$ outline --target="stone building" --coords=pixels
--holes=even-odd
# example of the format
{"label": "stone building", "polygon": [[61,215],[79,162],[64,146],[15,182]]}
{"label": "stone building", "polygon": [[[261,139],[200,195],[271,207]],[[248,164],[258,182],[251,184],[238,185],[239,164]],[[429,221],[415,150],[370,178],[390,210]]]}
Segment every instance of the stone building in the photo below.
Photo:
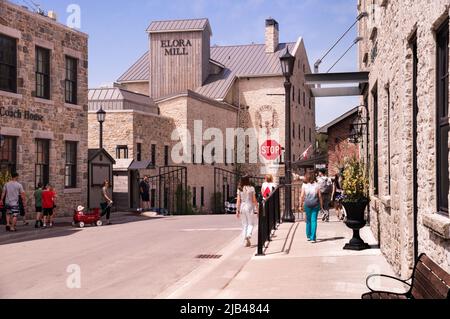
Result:
{"label": "stone building", "polygon": [[351,158],[355,158],[360,159],[360,152],[361,150],[358,144],[351,141],[352,126],[359,114],[359,107],[356,107],[319,129],[318,133],[326,136],[327,144],[327,164],[329,176],[335,176],[343,168],[346,161]]}
{"label": "stone building", "polygon": [[38,183],[49,183],[54,186],[58,195],[58,215],[71,214],[77,205],[86,205],[87,195],[87,131],[88,127],[87,112],[88,97],[87,93],[88,51],[88,36],[58,23],[53,18],[35,13],[7,1],[0,1],[0,132],[1,136],[0,167],[2,171],[18,172],[27,195],[26,209],[28,213],[34,212],[34,200],[33,193]]}
{"label": "stone building", "polygon": [[448,104],[449,84],[448,80],[449,66],[449,0],[409,0],[399,1],[377,0],[358,0],[358,12],[367,12],[368,16],[359,22],[359,34],[363,39],[359,44],[359,66],[361,71],[370,71],[370,80],[362,101],[368,106],[370,155],[368,159],[371,167],[371,226],[380,243],[382,251],[397,272],[406,278],[410,275],[416,256],[421,253],[426,253],[446,270],[450,271],[450,222],[448,206],[449,196],[449,127]]}
{"label": "stone building", "polygon": [[[288,49],[297,58],[292,82],[296,84],[290,97],[292,101],[293,137],[292,153],[295,161],[311,145],[315,144],[315,104],[308,86],[304,82],[304,75],[311,70],[302,37],[296,43],[279,43],[279,24],[273,19],[267,19],[265,29],[266,43],[234,46],[210,46],[212,30],[208,19],[152,22],[147,31],[149,35],[149,50],[117,80],[116,86],[128,91],[149,96],[158,108],[159,116],[148,119],[147,127],[158,127],[163,119],[171,119],[175,129],[181,132],[186,129],[191,138],[183,152],[185,159],[174,163],[172,158],[170,164],[186,166],[188,183],[193,193],[193,200],[200,198],[202,211],[211,211],[213,195],[224,188],[217,185],[218,172],[247,173],[256,176],[272,173],[279,176],[284,172],[280,159],[269,162],[259,160],[259,146],[268,138],[276,139],[279,144],[284,145],[285,106],[284,82],[279,59]],[[246,128],[257,138],[257,146],[245,140],[226,140],[222,143],[211,146],[211,142],[216,140],[216,135],[199,140],[194,140],[194,130],[201,122],[201,134],[207,135],[209,129],[216,129],[226,138],[227,129]],[[170,139],[172,131],[166,136],[153,137],[151,128],[142,139],[142,144],[151,145],[149,138],[161,145],[169,144],[172,151],[177,142]],[[114,137],[113,146],[123,144],[119,138]],[[221,197],[233,196],[233,187]],[[238,157],[245,154],[245,161],[239,162]],[[130,142],[129,148],[134,149],[137,145]],[[228,180],[225,189],[230,187],[232,182]],[[256,152],[257,161],[251,160]],[[144,156],[149,156],[149,152],[143,151]],[[111,119],[115,114],[107,114]]]}

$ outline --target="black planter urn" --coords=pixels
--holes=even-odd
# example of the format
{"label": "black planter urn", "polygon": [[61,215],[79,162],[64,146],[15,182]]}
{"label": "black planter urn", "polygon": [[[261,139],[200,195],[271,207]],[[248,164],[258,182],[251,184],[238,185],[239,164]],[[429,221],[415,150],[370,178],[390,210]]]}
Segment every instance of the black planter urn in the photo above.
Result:
{"label": "black planter urn", "polygon": [[345,208],[347,215],[345,222],[346,226],[353,230],[353,237],[348,244],[345,245],[344,250],[354,250],[359,251],[363,250],[370,249],[370,246],[361,239],[360,234],[360,229],[366,226],[365,213],[366,208],[369,203],[369,200],[362,200],[357,202],[344,202],[342,203]]}

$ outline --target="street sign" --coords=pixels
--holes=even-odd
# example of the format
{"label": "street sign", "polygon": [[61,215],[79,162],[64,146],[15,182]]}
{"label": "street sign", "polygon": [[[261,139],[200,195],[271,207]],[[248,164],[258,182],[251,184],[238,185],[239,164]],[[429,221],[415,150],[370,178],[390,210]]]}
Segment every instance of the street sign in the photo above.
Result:
{"label": "street sign", "polygon": [[274,160],[281,156],[282,152],[282,148],[280,144],[277,141],[273,140],[267,140],[262,144],[261,149],[261,155],[267,160]]}

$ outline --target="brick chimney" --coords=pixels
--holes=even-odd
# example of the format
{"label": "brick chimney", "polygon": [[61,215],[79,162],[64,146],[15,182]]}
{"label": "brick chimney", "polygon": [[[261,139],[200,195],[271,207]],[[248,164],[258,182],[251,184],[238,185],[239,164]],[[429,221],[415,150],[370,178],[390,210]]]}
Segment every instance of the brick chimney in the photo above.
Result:
{"label": "brick chimney", "polygon": [[279,25],[277,21],[269,17],[266,21],[265,37],[266,53],[273,53],[277,51],[279,43]]}

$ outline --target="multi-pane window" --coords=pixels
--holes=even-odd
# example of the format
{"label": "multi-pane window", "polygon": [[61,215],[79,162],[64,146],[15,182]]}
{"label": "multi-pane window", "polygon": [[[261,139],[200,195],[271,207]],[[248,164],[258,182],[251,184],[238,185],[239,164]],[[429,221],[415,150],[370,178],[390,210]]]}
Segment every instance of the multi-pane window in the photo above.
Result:
{"label": "multi-pane window", "polygon": [[65,90],[65,102],[71,104],[77,104],[77,69],[78,61],[77,59],[66,56],[66,67]]}
{"label": "multi-pane window", "polygon": [[3,140],[0,146],[0,172],[6,171],[12,174],[12,173],[16,172],[17,147],[17,137],[3,136]]}
{"label": "multi-pane window", "polygon": [[50,99],[50,50],[38,47],[36,47],[36,97],[46,99]]}
{"label": "multi-pane window", "polygon": [[197,188],[195,187],[193,187],[193,191],[192,195],[193,199],[193,207],[197,207]]}
{"label": "multi-pane window", "polygon": [[142,145],[141,143],[137,143],[136,158],[136,160],[140,162],[141,160],[142,162]]}
{"label": "multi-pane window", "polygon": [[36,152],[35,175],[35,181],[36,189],[39,183],[46,185],[49,183],[49,159],[50,141],[42,139],[36,139]]}
{"label": "multi-pane window", "polygon": [[377,87],[376,85],[373,91],[372,90],[373,104],[373,154],[374,176],[374,194],[377,195],[379,194],[379,170],[378,153],[379,155],[378,146],[378,94]]}
{"label": "multi-pane window", "polygon": [[77,142],[66,142],[66,150],[65,173],[65,188],[76,188],[77,184]]}
{"label": "multi-pane window", "polygon": [[12,92],[16,93],[17,89],[17,43],[16,39],[5,36],[0,34],[0,90]]}
{"label": "multi-pane window", "polygon": [[128,146],[124,145],[118,145],[116,148],[116,158],[119,159],[128,159],[129,157],[128,150]]}
{"label": "multi-pane window", "polygon": [[205,188],[203,187],[201,187],[201,207],[204,207],[205,205],[204,197],[205,193]]}
{"label": "multi-pane window", "polygon": [[165,166],[169,166],[169,146],[165,146],[164,149],[164,164]]}
{"label": "multi-pane window", "polygon": [[157,145],[153,144],[151,146],[151,162],[153,166],[156,166],[156,146]]}
{"label": "multi-pane window", "polygon": [[449,188],[449,107],[449,24],[448,20],[438,29],[436,38],[437,40],[437,149],[437,168],[438,202],[438,211],[448,214],[449,210],[449,201],[448,203]]}

